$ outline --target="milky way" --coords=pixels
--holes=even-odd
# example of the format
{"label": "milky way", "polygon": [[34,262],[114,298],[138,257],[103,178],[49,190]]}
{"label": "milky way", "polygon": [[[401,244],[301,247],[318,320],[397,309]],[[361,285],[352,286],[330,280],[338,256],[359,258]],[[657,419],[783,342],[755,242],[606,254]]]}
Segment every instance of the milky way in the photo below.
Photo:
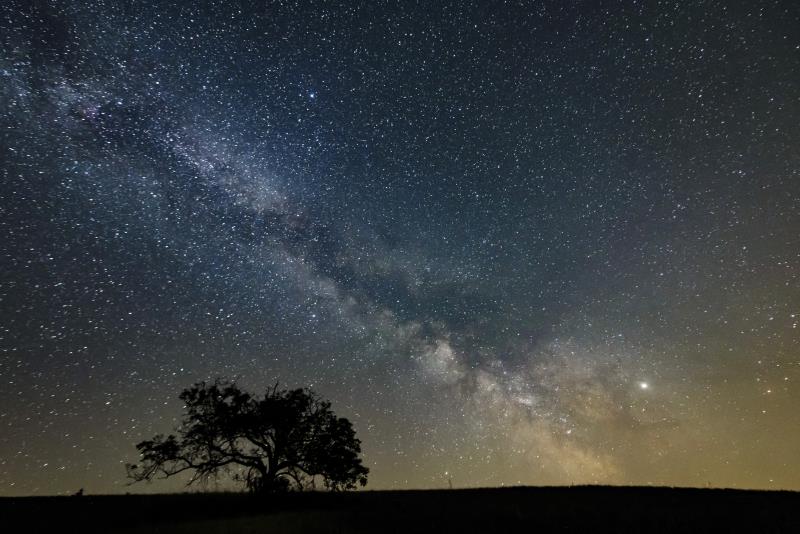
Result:
{"label": "milky way", "polygon": [[299,2],[87,2],[11,0],[0,6],[0,138],[2,181],[0,192],[0,495],[175,490],[181,481],[127,488],[123,463],[136,459],[135,443],[172,427],[182,411],[177,392],[197,381],[224,375],[255,391],[272,384],[314,388],[355,424],[373,489],[524,484],[656,484],[800,489],[800,8],[795,2],[346,2],[341,6]]}

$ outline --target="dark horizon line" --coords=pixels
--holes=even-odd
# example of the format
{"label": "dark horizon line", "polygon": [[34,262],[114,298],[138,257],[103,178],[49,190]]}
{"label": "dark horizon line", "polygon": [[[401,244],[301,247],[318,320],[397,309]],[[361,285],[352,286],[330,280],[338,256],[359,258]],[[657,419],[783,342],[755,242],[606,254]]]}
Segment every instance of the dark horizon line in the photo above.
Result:
{"label": "dark horizon line", "polygon": [[[573,489],[578,490],[594,489],[615,490],[636,490],[657,491],[661,490],[687,492],[697,491],[714,492],[771,493],[789,493],[800,494],[800,489],[778,488],[774,489],[762,488],[749,488],[702,486],[635,485],[597,484],[566,484],[562,485],[544,485],[540,486],[530,485],[479,486],[471,487],[447,488],[413,488],[391,489],[360,489],[340,491],[332,491],[321,489],[314,489],[281,493],[279,496],[312,494],[319,495],[323,494],[340,495],[391,493],[420,493],[424,492],[439,493],[457,493],[487,491],[531,490],[550,490],[561,491]],[[189,490],[172,492],[154,493],[85,493],[81,495],[69,494],[30,495],[0,495],[0,499],[33,499],[88,498],[101,497],[105,498],[126,497],[162,497],[204,495],[237,495],[261,497],[246,490],[231,490],[193,491]]]}

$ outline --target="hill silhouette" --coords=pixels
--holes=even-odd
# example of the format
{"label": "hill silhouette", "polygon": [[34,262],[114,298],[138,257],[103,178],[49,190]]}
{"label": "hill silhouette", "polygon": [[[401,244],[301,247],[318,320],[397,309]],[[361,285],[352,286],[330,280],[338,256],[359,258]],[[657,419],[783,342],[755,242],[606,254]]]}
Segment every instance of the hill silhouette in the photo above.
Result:
{"label": "hill silhouette", "polygon": [[577,486],[573,487],[525,487],[453,490],[322,492],[293,493],[263,498],[249,494],[219,493],[61,497],[24,497],[0,499],[0,513],[7,532],[95,532],[150,533],[244,532],[319,533],[420,532],[443,533],[534,532],[800,532],[800,492],[646,487]]}

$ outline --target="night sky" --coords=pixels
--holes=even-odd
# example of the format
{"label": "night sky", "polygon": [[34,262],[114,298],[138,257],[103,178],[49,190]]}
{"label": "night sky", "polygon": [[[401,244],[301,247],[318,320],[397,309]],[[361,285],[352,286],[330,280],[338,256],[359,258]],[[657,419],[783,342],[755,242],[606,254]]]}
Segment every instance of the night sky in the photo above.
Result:
{"label": "night sky", "polygon": [[0,495],[177,490],[181,481],[127,487],[123,462],[137,460],[135,443],[172,428],[182,413],[179,391],[199,380],[228,377],[254,392],[273,384],[314,388],[357,428],[372,489],[581,483],[800,488],[800,4],[791,1],[531,2],[151,2],[10,0],[0,6]]}

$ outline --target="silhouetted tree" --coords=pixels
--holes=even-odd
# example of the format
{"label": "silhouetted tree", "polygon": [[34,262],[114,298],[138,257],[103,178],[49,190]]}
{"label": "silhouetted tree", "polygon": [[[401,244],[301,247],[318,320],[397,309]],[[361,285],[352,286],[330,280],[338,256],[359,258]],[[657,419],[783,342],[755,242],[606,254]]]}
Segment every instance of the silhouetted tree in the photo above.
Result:
{"label": "silhouetted tree", "polygon": [[330,403],[319,398],[314,392],[305,389],[283,390],[275,386],[267,389],[263,397],[254,396],[239,389],[235,384],[217,380],[211,384],[200,382],[182,392],[179,397],[185,404],[186,412],[174,435],[156,435],[152,440],[142,441],[136,446],[141,456],[140,464],[126,464],[128,475],[135,482],[169,477],[186,472],[191,473],[188,484],[224,475],[244,483],[249,490],[256,492],[272,492],[313,487],[318,479],[329,490],[353,489],[357,484],[366,485],[368,470],[359,458],[360,444],[349,420],[336,417],[330,408]]}

